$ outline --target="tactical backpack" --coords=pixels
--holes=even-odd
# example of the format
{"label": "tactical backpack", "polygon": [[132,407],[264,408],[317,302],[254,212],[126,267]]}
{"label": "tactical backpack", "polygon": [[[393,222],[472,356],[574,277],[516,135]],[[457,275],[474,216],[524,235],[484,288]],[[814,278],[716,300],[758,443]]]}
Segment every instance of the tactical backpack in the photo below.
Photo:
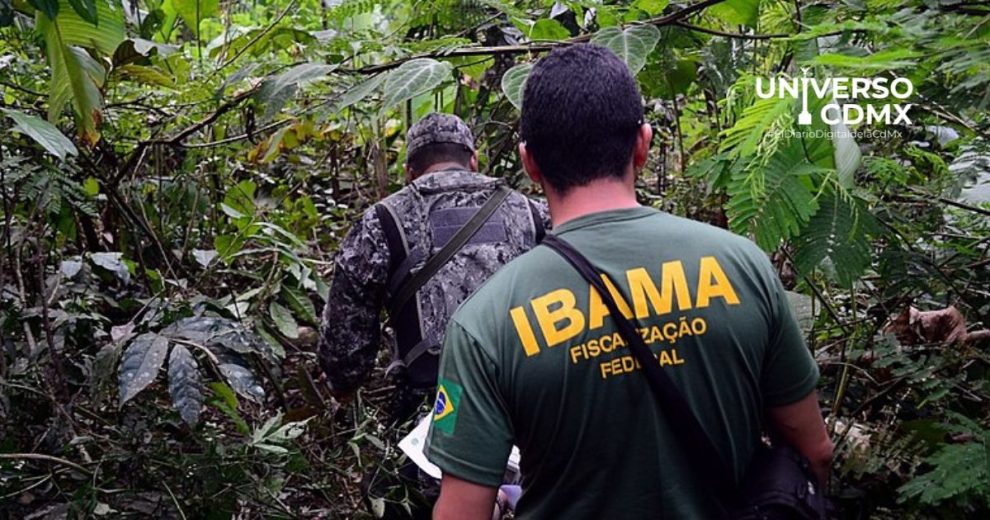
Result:
{"label": "tactical backpack", "polygon": [[[480,207],[451,208],[431,211],[428,216],[434,247],[441,248],[431,256],[420,246],[411,249],[393,208],[383,201],[374,206],[385,236],[389,252],[389,277],[386,290],[386,302],[390,324],[395,332],[396,348],[388,372],[404,366],[408,384],[415,388],[429,388],[435,386],[442,340],[424,332],[417,295],[426,283],[466,245],[495,242],[508,236],[504,222],[490,219],[498,208],[514,191],[501,182],[494,194]],[[542,241],[545,234],[543,220],[535,204],[527,198],[527,203],[532,216],[535,245]]]}

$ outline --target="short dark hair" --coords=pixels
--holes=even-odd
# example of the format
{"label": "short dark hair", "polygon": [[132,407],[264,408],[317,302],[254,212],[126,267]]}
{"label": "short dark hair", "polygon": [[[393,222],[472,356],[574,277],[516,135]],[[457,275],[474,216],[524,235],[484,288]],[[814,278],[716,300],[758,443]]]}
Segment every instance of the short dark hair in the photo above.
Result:
{"label": "short dark hair", "polygon": [[434,164],[445,162],[455,162],[460,164],[466,168],[470,168],[470,162],[473,152],[463,145],[456,143],[437,143],[420,147],[411,155],[407,157],[406,163],[410,170],[416,173],[421,173]]}
{"label": "short dark hair", "polygon": [[622,177],[631,158],[639,128],[643,120],[643,107],[636,81],[625,64],[608,49],[593,44],[580,44],[556,49],[534,65],[525,85],[521,123],[521,137],[547,182],[556,190],[564,193],[573,187],[585,185],[599,178]]}

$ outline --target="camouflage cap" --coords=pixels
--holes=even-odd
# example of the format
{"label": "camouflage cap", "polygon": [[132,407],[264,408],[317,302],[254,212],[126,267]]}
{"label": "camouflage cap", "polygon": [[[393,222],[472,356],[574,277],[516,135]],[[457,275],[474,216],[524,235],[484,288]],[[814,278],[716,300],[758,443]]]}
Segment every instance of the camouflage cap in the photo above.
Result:
{"label": "camouflage cap", "polygon": [[472,151],[475,151],[474,138],[470,129],[459,117],[450,114],[430,113],[412,126],[407,133],[407,156],[411,156],[418,150],[427,145],[446,143],[460,144]]}

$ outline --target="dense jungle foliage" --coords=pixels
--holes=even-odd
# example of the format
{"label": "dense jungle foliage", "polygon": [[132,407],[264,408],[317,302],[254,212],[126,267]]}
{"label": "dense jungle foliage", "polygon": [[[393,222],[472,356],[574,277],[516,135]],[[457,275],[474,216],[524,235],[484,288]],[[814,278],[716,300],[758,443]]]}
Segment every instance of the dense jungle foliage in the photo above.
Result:
{"label": "dense jungle foliage", "polygon": [[[775,260],[824,374],[819,393],[838,450],[832,489],[845,518],[981,518],[990,514],[990,205],[990,3],[979,0],[794,0],[612,1],[490,0],[0,0],[0,504],[0,518],[154,517],[177,518],[371,517],[410,498],[401,485],[364,500],[361,489],[387,478],[399,461],[396,428],[383,420],[388,386],[380,377],[344,407],[330,399],[316,362],[315,339],[336,245],[361,210],[402,185],[405,129],[432,109],[456,113],[477,133],[483,170],[531,193],[515,152],[521,88],[532,62],[554,46],[590,41],[611,47],[636,72],[656,135],[650,161],[638,182],[642,202],[752,236]],[[855,124],[855,135],[815,122],[813,135],[796,133],[800,99],[756,97],[756,80],[803,77],[907,77],[913,84],[909,122]]]}

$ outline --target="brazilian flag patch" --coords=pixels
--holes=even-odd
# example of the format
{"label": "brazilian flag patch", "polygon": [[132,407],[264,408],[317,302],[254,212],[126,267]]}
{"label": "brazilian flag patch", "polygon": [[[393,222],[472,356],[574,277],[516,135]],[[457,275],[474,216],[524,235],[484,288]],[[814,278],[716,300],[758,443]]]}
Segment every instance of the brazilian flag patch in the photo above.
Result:
{"label": "brazilian flag patch", "polygon": [[453,434],[456,423],[462,388],[459,384],[458,384],[440,377],[436,401],[434,405],[433,416],[433,426],[438,429],[448,434]]}

